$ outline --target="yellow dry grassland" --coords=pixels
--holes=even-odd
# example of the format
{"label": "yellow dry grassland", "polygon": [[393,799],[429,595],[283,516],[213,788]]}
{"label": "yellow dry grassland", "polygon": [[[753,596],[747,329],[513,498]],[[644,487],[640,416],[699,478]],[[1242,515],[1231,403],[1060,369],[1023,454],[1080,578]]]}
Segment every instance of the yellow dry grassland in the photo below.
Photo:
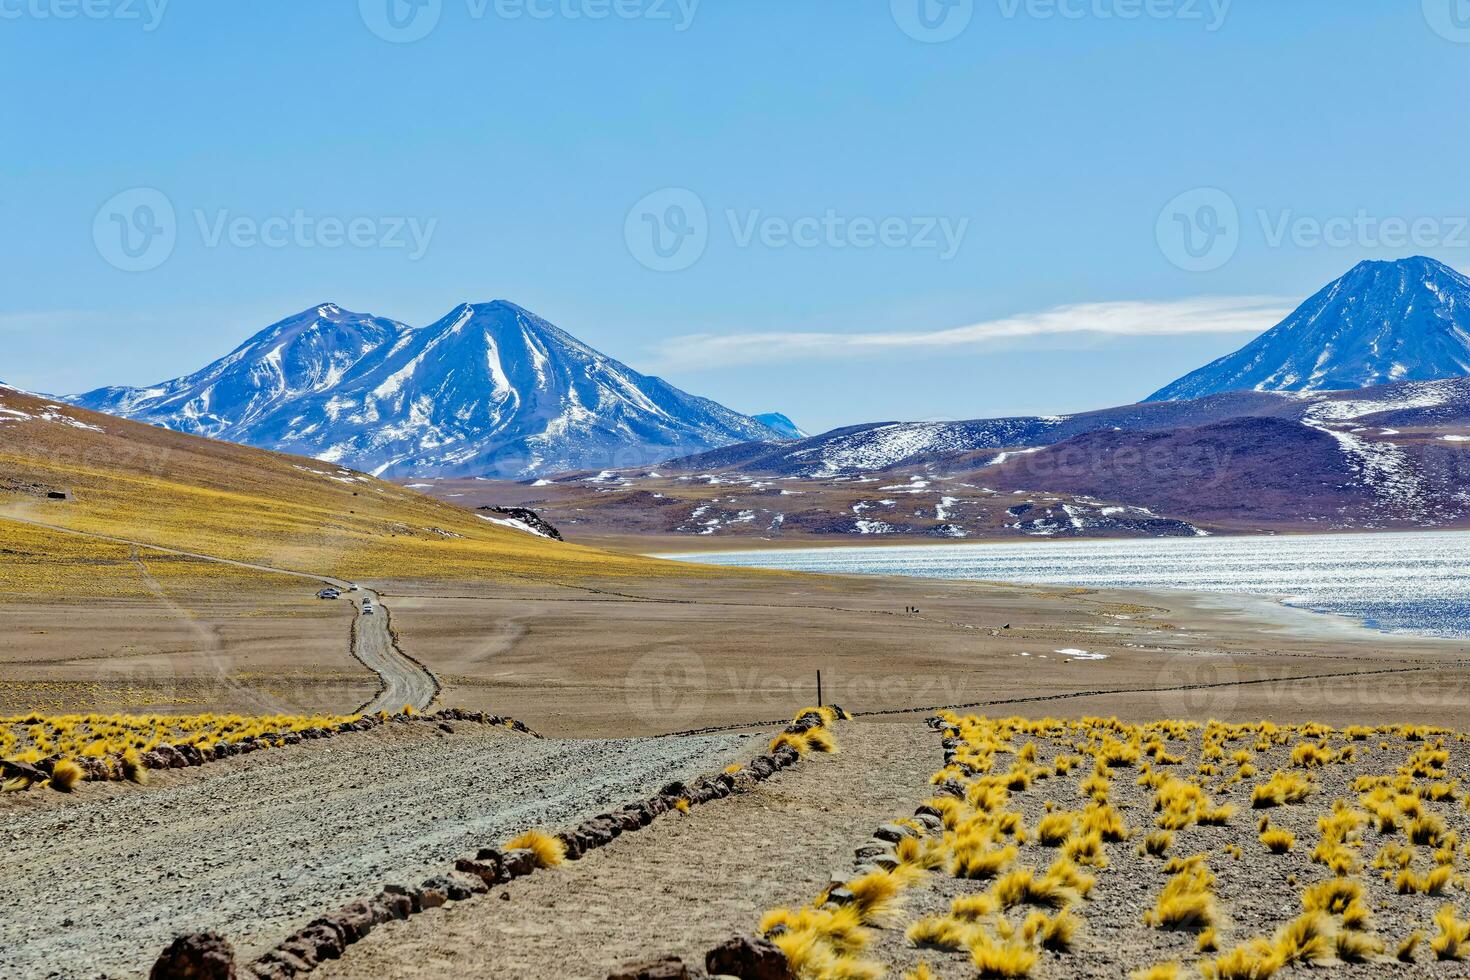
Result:
{"label": "yellow dry grassland", "polygon": [[936,721],[944,739],[945,764],[932,778],[933,796],[865,844],[851,878],[830,887],[804,907],[775,909],[761,920],[760,931],[784,950],[800,980],[851,980],[895,976],[924,980],[951,977],[1193,977],[1246,980],[1292,975],[1376,975],[1408,967],[1423,976],[1470,976],[1470,791],[1470,747],[1464,734],[1415,726],[1333,728],[1168,720],[1136,726],[1113,719],[998,719],[942,713]]}
{"label": "yellow dry grassland", "polygon": [[[11,515],[59,526],[212,556],[346,578],[521,579],[556,582],[606,576],[650,576],[703,574],[687,567],[564,544],[493,525],[470,512],[332,464],[183,435],[77,409],[64,409],[79,425],[41,421],[45,402],[0,388],[0,406],[37,418],[0,424],[0,516]],[[72,550],[76,561],[116,562],[124,553],[102,542]],[[11,523],[0,521],[0,550],[24,534]],[[70,491],[74,500],[58,501],[45,499],[44,489]]]}
{"label": "yellow dry grassland", "polygon": [[75,596],[133,599],[157,597],[160,592],[171,594],[278,586],[285,580],[280,576],[114,544],[9,521],[0,521],[0,600],[42,599]]}

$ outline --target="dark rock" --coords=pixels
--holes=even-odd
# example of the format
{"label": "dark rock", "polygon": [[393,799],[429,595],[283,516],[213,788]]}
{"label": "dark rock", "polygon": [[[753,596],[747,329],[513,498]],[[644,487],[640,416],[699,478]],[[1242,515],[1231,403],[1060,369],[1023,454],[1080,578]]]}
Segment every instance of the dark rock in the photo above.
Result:
{"label": "dark rock", "polygon": [[785,954],[772,943],[764,939],[735,937],[709,951],[705,961],[708,972],[715,975],[728,975],[744,980],[795,980]]}
{"label": "dark rock", "polygon": [[656,959],[644,960],[628,964],[610,974],[608,980],[689,980],[689,972],[682,960],[673,956],[666,956]]}
{"label": "dark rock", "polygon": [[304,972],[314,968],[320,961],[316,952],[316,943],[297,934],[278,945],[276,952],[292,957],[304,964]]}
{"label": "dark rock", "polygon": [[874,830],[873,837],[879,840],[895,843],[905,838],[917,838],[920,834],[913,828],[903,824],[887,823]]}
{"label": "dark rock", "polygon": [[164,760],[165,768],[185,768],[188,764],[186,759],[177,748],[168,743],[160,743],[153,751]]}
{"label": "dark rock", "polygon": [[318,919],[297,933],[295,938],[303,942],[314,944],[315,956],[318,963],[327,959],[335,959],[341,956],[347,944],[344,935],[336,925],[324,919]]}
{"label": "dark rock", "polygon": [[383,920],[370,902],[360,901],[351,904],[328,917],[342,931],[346,944],[355,943],[369,934],[374,926]]}
{"label": "dark rock", "polygon": [[[384,922],[390,919],[399,920],[407,919],[414,911],[412,898],[408,894],[401,892],[393,892],[386,889],[374,898],[374,906],[382,908],[385,915]],[[392,888],[399,886],[388,886]]]}
{"label": "dark rock", "polygon": [[150,980],[234,980],[236,975],[232,945],[224,938],[212,931],[179,936],[163,951],[150,972]]}
{"label": "dark rock", "polygon": [[731,775],[730,790],[732,794],[741,794],[750,792],[757,788],[759,781],[753,772],[743,769]]}
{"label": "dark rock", "polygon": [[763,779],[767,778],[775,772],[778,767],[775,761],[768,755],[762,755],[754,758],[750,763],[749,768],[759,779]]}
{"label": "dark rock", "polygon": [[936,791],[941,794],[953,796],[960,799],[964,799],[966,794],[964,785],[953,779],[947,779],[940,783]]}
{"label": "dark rock", "polygon": [[566,859],[574,861],[579,860],[583,852],[581,841],[575,831],[563,832],[556,835],[558,840],[562,843]]}
{"label": "dark rock", "polygon": [[251,972],[262,980],[285,980],[310,972],[312,967],[295,955],[278,948],[267,952],[250,966]]}
{"label": "dark rock", "polygon": [[512,879],[532,874],[537,867],[536,856],[533,851],[526,849],[511,849],[504,852],[503,857],[503,864],[506,875]]}
{"label": "dark rock", "polygon": [[424,908],[421,902],[420,890],[409,886],[390,884],[384,887],[384,895],[401,897],[407,899],[410,904],[410,913],[420,913]]}
{"label": "dark rock", "polygon": [[622,832],[622,827],[620,822],[613,814],[600,814],[587,823],[595,823],[603,828],[614,837],[619,836]]}
{"label": "dark rock", "polygon": [[838,906],[851,904],[855,899],[854,895],[845,885],[829,890],[827,898],[828,902]]}
{"label": "dark rock", "polygon": [[449,895],[440,878],[429,878],[418,888],[417,911],[421,911],[441,907],[449,900]]}
{"label": "dark rock", "polygon": [[492,849],[485,849],[489,851],[488,859],[484,850],[474,857],[462,857],[457,860],[455,866],[457,871],[477,876],[488,885],[497,884],[509,879],[504,872],[499,851]]}
{"label": "dark rock", "polygon": [[687,791],[686,783],[679,781],[675,781],[668,784],[659,791],[659,796],[672,797],[680,797],[685,795]]}

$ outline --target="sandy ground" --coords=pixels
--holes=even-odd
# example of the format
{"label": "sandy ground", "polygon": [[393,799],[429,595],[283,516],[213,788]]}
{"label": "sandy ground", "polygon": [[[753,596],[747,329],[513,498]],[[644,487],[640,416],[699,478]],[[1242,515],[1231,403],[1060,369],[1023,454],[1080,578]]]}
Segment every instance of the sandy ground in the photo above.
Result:
{"label": "sandy ground", "polygon": [[[1470,729],[1468,643],[1386,636],[1337,620],[1250,598],[1114,592],[899,578],[836,578],[702,569],[686,578],[599,579],[595,583],[363,581],[383,594],[400,647],[444,682],[441,703],[516,716],[544,733],[576,736],[643,735],[784,719],[815,699],[819,669],[825,696],[860,712],[903,711],[950,705],[1000,706],[1030,699],[1066,698],[1069,711],[1147,718],[1172,715],[1362,722],[1412,720]],[[0,710],[356,710],[378,687],[378,679],[346,653],[347,603],[321,603],[285,581],[277,591],[57,604],[5,603],[0,612]]]}
{"label": "sandy ground", "polygon": [[561,827],[655,791],[672,779],[687,779],[755,754],[757,740],[735,736],[651,741],[613,740],[593,742],[541,740],[468,723],[455,723],[453,735],[417,722],[227,760],[196,769],[156,773],[151,785],[86,783],[70,797],[44,790],[0,796],[0,901],[26,913],[0,917],[0,977],[142,976],[175,933],[219,929],[246,955],[262,952],[317,915],[373,893],[390,881],[413,882],[448,869],[456,856],[535,826]]}
{"label": "sandy ground", "polygon": [[52,712],[237,711],[255,713],[344,712],[361,704],[376,692],[379,682],[348,651],[353,607],[314,599],[311,584],[281,579],[282,586],[251,591],[173,592],[148,600],[126,599],[0,603],[0,715],[39,709]]}
{"label": "sandy ground", "polygon": [[[1150,718],[1179,715],[1346,723],[1409,720],[1470,728],[1470,705],[1465,696],[1470,643],[1380,635],[1335,619],[1250,599],[1074,590],[926,580],[773,575],[767,578],[675,583],[610,583],[599,590],[469,587],[453,592],[393,581],[382,585],[405,648],[424,661],[445,683],[444,703],[509,713],[542,731],[582,735],[649,734],[787,718],[816,697],[816,672],[822,670],[825,697],[861,713],[961,704],[1003,705],[1041,698],[1068,698],[1044,710]],[[922,615],[904,615],[906,605],[917,605]]]}
{"label": "sandy ground", "polygon": [[379,928],[340,959],[313,972],[318,978],[488,976],[513,980],[603,980],[611,970],[633,958],[673,953],[701,966],[706,950],[735,934],[750,934],[767,908],[805,901],[827,884],[830,874],[850,867],[852,849],[893,814],[910,812],[924,792],[938,747],[936,737],[916,720],[899,725],[846,723],[836,729],[841,751],[833,757],[815,756],[761,784],[756,791],[696,807],[687,818],[673,813],[640,833],[628,835],[572,864],[500,887],[496,893]]}

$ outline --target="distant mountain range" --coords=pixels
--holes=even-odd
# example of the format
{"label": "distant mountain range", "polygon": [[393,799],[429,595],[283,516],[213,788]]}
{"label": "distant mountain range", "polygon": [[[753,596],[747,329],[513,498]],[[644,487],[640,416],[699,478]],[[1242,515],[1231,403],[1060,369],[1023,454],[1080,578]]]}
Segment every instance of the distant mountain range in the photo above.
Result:
{"label": "distant mountain range", "polygon": [[1361,263],[1306,301],[1289,317],[1241,349],[1187,375],[1148,397],[1148,401],[1193,399],[1228,391],[1324,391],[1362,388],[1404,381],[1433,380],[1470,375],[1470,279],[1441,263],[1423,256],[1392,262],[1371,261]]}
{"label": "distant mountain range", "polygon": [[421,328],[324,304],[272,325],[223,358],[190,375],[145,388],[108,387],[63,399],[82,407],[193,434],[312,457],[382,476],[487,476],[521,478],[571,469],[636,467],[736,442],[789,439],[801,432],[782,415],[751,418],[638,373],[511,302],[460,305],[437,323]]}
{"label": "distant mountain range", "polygon": [[738,445],[619,474],[566,475],[514,499],[552,514],[554,521],[602,534],[646,533],[787,538],[863,535],[962,538],[1204,534],[1220,532],[1470,527],[1470,377],[1324,393],[1230,392],[1189,401],[1153,402],[1064,417],[1026,417],[946,423],[875,423],[792,441]]}

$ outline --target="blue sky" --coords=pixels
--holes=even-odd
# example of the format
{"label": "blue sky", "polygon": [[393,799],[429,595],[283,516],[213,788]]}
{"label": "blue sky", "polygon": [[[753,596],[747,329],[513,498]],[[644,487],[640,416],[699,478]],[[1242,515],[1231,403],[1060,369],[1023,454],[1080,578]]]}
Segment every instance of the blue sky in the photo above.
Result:
{"label": "blue sky", "polygon": [[0,157],[0,379],[35,390],[71,392],[109,383],[145,384],[198,368],[270,322],[324,300],[422,325],[464,300],[513,299],[628,364],[745,411],[782,410],[812,430],[865,420],[1066,412],[1132,401],[1243,341],[1358,260],[1422,253],[1470,267],[1464,130],[1456,107],[1470,80],[1470,17],[1453,19],[1449,0],[1341,3],[1292,0],[932,0],[423,0],[388,20],[387,0],[175,3],[141,0],[0,0],[3,153]]}

